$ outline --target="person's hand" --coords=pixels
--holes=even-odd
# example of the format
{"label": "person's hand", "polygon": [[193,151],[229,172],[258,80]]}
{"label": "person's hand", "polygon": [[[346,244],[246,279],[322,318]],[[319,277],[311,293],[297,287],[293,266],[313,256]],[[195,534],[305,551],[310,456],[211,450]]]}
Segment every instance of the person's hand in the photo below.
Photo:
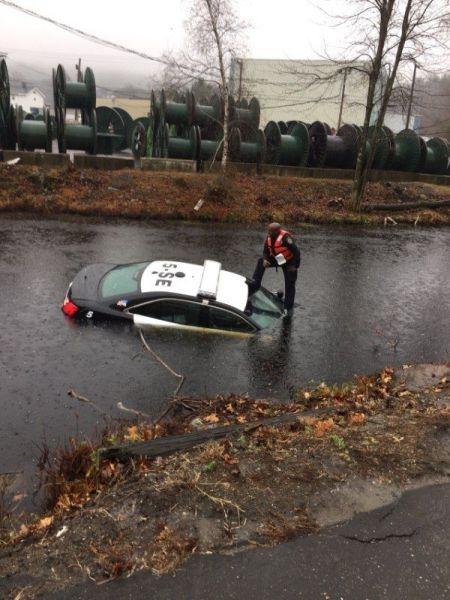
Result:
{"label": "person's hand", "polygon": [[265,268],[269,268],[270,266],[270,262],[268,260],[264,259],[263,262],[264,269]]}

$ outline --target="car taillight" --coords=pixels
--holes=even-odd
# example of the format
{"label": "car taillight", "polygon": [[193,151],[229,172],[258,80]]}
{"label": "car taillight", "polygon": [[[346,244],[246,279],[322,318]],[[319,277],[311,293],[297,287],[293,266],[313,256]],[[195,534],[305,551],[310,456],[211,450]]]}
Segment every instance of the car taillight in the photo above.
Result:
{"label": "car taillight", "polygon": [[71,301],[66,297],[61,307],[62,310],[65,315],[73,319],[79,310],[79,307],[77,306]]}

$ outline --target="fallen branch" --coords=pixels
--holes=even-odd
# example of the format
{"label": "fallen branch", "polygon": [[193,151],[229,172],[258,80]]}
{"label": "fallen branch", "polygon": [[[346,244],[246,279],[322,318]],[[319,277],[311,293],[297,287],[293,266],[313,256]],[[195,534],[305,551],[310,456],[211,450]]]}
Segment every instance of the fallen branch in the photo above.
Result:
{"label": "fallen branch", "polygon": [[106,415],[107,413],[102,409],[94,402],[86,397],[78,394],[73,389],[69,389],[67,393],[71,397],[80,402],[89,404],[95,408],[96,410],[102,414]]}
{"label": "fallen branch", "polygon": [[178,373],[171,368],[155,351],[151,349],[144,337],[142,330],[139,330],[141,340],[145,350],[150,353],[152,357],[171,373],[175,377],[179,379],[180,381],[173,395],[176,396],[181,389],[185,381],[186,377],[183,375]]}
{"label": "fallen branch", "polygon": [[175,436],[168,436],[155,439],[121,446],[116,446],[100,449],[102,458],[122,460],[142,456],[150,457],[162,456],[185,450],[210,441],[224,438],[237,433],[249,432],[259,427],[280,425],[300,420],[305,417],[310,418],[318,417],[336,412],[335,408],[320,409],[300,412],[289,413],[249,423],[228,425]]}
{"label": "fallen branch", "polygon": [[427,209],[436,209],[450,207],[450,198],[445,200],[408,202],[399,204],[363,204],[361,209],[365,212],[384,211],[398,211],[420,209],[424,208]]}
{"label": "fallen branch", "polygon": [[117,408],[122,411],[133,414],[137,416],[142,417],[146,419],[152,420],[152,417],[146,413],[144,413],[135,409],[130,408],[126,407],[121,401],[117,402]]}

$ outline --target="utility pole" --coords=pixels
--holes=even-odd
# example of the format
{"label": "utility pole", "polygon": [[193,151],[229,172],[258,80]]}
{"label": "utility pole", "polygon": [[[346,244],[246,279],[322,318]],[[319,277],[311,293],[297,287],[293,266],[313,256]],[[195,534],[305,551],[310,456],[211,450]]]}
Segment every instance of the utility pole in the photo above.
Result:
{"label": "utility pole", "polygon": [[[81,57],[80,59],[79,57],[78,62],[75,66],[75,68],[77,72],[77,82],[83,82],[83,79],[81,69]],[[77,124],[78,120],[78,111],[79,110],[75,109],[75,121]]]}
{"label": "utility pole", "polygon": [[237,62],[239,66],[239,84],[238,95],[238,99],[239,103],[241,101],[242,91],[242,86],[243,66],[243,61],[242,59],[238,59]]}
{"label": "utility pole", "polygon": [[406,129],[410,128],[409,127],[410,120],[412,107],[413,97],[415,85],[416,75],[417,65],[415,61],[414,62],[414,67],[412,81],[410,92],[408,107],[406,123]]}
{"label": "utility pole", "polygon": [[345,97],[345,92],[347,76],[347,68],[348,67],[344,68],[344,76],[343,80],[341,97],[339,114],[337,127],[336,131],[338,131],[341,125],[342,116],[344,99]]}

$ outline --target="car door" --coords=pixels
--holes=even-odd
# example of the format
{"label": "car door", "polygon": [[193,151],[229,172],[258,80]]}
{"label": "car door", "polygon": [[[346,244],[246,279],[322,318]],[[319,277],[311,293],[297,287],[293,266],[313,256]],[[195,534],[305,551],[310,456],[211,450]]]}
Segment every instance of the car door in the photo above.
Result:
{"label": "car door", "polygon": [[149,326],[172,327],[187,329],[197,328],[207,325],[205,319],[204,308],[200,302],[169,298],[162,298],[151,301],[135,306],[128,311],[133,315],[133,321],[138,326]]}
{"label": "car door", "polygon": [[218,306],[210,305],[208,308],[208,314],[209,328],[215,330],[226,331],[228,332],[250,334],[256,332],[256,327],[242,316],[234,312]]}

